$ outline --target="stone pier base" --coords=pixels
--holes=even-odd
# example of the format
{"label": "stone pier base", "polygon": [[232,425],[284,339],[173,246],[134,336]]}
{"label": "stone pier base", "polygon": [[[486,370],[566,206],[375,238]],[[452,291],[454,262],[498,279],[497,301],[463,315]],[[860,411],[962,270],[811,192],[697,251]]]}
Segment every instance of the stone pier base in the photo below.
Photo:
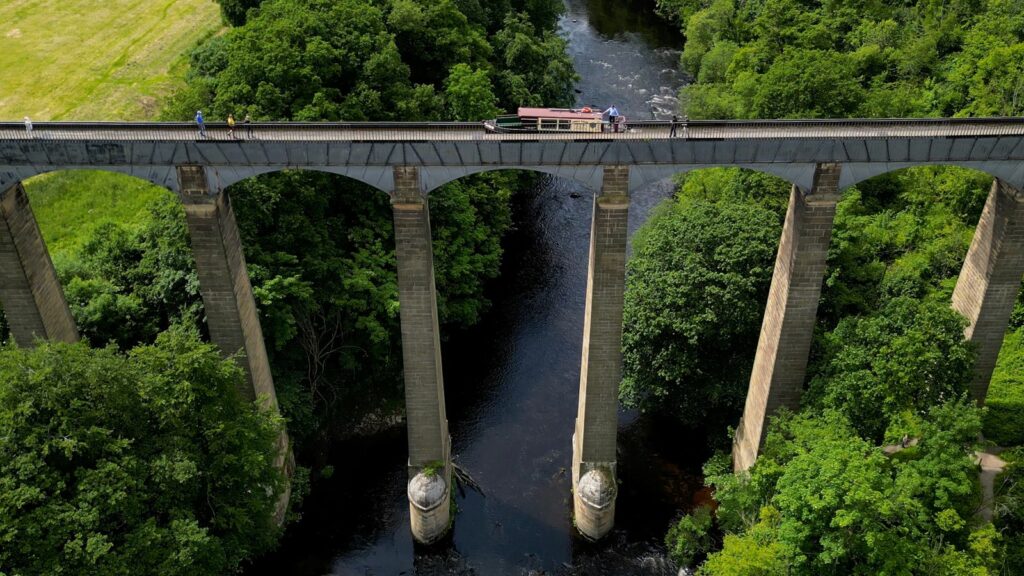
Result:
{"label": "stone pier base", "polygon": [[[246,372],[247,379],[238,391],[246,401],[258,401],[262,408],[275,415],[279,414],[277,398],[256,305],[245,262],[241,238],[227,192],[210,190],[206,172],[202,167],[185,165],[177,168],[182,200],[211,340],[217,345],[225,357],[233,357]],[[285,490],[276,504],[274,515],[278,525],[284,522],[291,493],[291,478],[295,464],[287,431],[282,428],[276,443],[275,467],[282,472],[286,480]]]}
{"label": "stone pier base", "polygon": [[433,474],[418,473],[408,482],[407,493],[409,501],[411,530],[415,541],[427,545],[435,543],[440,540],[447,534],[452,522],[451,511],[451,466],[449,465]]}
{"label": "stone pier base", "polygon": [[576,463],[574,471],[573,499],[574,509],[574,519],[577,530],[585,537],[591,540],[599,540],[611,531],[614,526],[617,491],[616,462],[606,462],[604,463]]}
{"label": "stone pier base", "polygon": [[408,470],[409,476],[408,490],[412,532],[416,541],[422,544],[431,544],[441,539],[450,527],[450,498],[451,476],[450,439],[445,409],[443,377],[428,200],[421,189],[418,168],[401,166],[394,169],[395,188],[392,199],[396,254],[409,452]]}

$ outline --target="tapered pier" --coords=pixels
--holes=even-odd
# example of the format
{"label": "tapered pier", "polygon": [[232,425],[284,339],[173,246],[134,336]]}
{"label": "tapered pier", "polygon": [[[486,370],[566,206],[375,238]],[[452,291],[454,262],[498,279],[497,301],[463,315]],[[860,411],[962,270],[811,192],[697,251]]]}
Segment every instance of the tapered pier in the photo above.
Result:
{"label": "tapered pier", "polygon": [[743,471],[752,466],[761,449],[767,426],[767,418],[783,407],[792,410],[798,410],[814,328],[839,193],[840,164],[818,164],[815,169],[812,188],[806,192],[793,185],[781,239],[742,418],[737,428],[733,446],[734,470]]}

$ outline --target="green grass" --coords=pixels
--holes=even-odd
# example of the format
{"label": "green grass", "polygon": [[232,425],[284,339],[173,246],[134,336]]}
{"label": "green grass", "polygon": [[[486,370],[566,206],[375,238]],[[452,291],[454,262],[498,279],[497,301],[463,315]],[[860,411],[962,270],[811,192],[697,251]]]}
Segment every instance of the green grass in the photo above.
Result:
{"label": "green grass", "polygon": [[[3,87],[0,91],[0,120],[19,120],[27,114],[34,120],[141,120],[155,118],[166,99],[183,81],[188,52],[196,43],[222,30],[218,5],[210,0],[0,0],[0,68],[3,72]],[[71,257],[101,223],[112,221],[135,227],[146,217],[148,204],[167,191],[140,180],[113,173],[75,171],[37,176],[24,184],[53,259],[59,264]]]}
{"label": "green grass", "polygon": [[986,400],[987,411],[984,421],[984,433],[987,439],[991,440],[1002,446],[1020,445],[1024,444],[1024,327],[1006,335],[993,375]]}
{"label": "green grass", "polygon": [[148,216],[148,206],[158,198],[171,192],[142,180],[123,175],[96,171],[76,171],[47,174],[32,179],[30,190],[32,207],[52,256],[57,259],[76,253],[83,243],[93,236],[95,230],[107,222],[114,222],[131,228],[142,225]]}
{"label": "green grass", "polygon": [[222,29],[218,6],[211,0],[3,0],[0,4],[0,68],[3,72],[3,88],[0,92],[0,119],[20,120],[25,114],[36,120],[137,120],[155,117],[165,97],[181,84],[188,51],[196,42]]}

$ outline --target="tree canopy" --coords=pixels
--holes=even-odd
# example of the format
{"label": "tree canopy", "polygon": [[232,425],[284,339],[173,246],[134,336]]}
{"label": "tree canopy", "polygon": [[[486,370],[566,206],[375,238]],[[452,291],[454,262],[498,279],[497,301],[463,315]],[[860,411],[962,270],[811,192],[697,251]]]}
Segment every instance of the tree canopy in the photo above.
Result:
{"label": "tree canopy", "polygon": [[0,572],[46,576],[67,574],[107,576],[220,574],[230,572],[247,556],[267,549],[277,536],[271,513],[284,482],[274,465],[276,435],[282,423],[241,398],[237,388],[246,381],[242,370],[232,361],[223,361],[214,346],[199,343],[196,333],[177,328],[161,335],[153,345],[139,347],[125,355],[112,348],[91,349],[84,344],[44,344],[30,350],[6,346],[0,353],[0,513]]}
{"label": "tree canopy", "polygon": [[898,428],[904,413],[922,414],[946,400],[965,397],[972,374],[974,351],[962,336],[967,321],[944,302],[923,302],[906,297],[899,297],[887,302],[875,315],[845,318],[823,340],[823,357],[804,400],[813,406],[833,410],[845,414],[861,436],[876,442],[881,442],[890,426],[897,426],[898,432],[888,435],[894,441],[909,431]]}
{"label": "tree canopy", "polygon": [[669,413],[687,427],[718,427],[734,422],[742,406],[773,268],[775,248],[780,230],[777,215],[763,208],[743,203],[712,203],[694,198],[672,203],[653,216],[633,241],[634,254],[629,263],[624,315],[624,378],[619,392],[625,404]]}
{"label": "tree canopy", "polygon": [[715,486],[719,520],[727,532],[722,551],[711,554],[699,573],[705,575],[922,574],[981,575],[996,567],[996,533],[992,525],[973,526],[969,521],[973,515],[976,471],[969,452],[980,430],[980,411],[966,404],[947,403],[932,408],[914,423],[922,436],[919,444],[890,456],[877,445],[858,436],[850,420],[836,412],[780,417],[773,422],[761,456],[747,476],[735,476],[727,459],[715,459],[704,468],[708,481]]}

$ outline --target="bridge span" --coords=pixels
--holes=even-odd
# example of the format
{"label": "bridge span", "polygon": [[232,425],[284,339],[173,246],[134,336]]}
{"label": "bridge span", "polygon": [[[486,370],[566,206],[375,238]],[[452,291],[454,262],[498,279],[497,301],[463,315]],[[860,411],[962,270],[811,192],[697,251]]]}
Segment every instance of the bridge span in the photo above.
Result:
{"label": "bridge span", "polygon": [[[451,467],[438,328],[428,199],[430,191],[466,175],[500,169],[532,170],[578,181],[594,191],[578,414],[572,442],[575,523],[586,536],[599,539],[613,527],[616,496],[617,387],[621,378],[621,337],[629,202],[632,191],[669,176],[707,167],[741,167],[777,175],[793,184],[743,415],[734,439],[733,460],[738,472],[751,467],[764,439],[766,417],[781,407],[799,407],[836,206],[843,189],[871,177],[902,168],[940,164],[973,168],[993,175],[994,181],[952,298],[952,306],[968,318],[967,338],[976,344],[979,355],[970,392],[983,403],[1024,270],[1024,120],[1005,118],[953,119],[708,121],[632,123],[623,133],[491,133],[478,123],[264,123],[236,126],[233,138],[224,125],[208,124],[203,138],[190,123],[36,123],[32,132],[20,123],[0,123],[0,299],[17,343],[31,346],[36,338],[73,341],[79,337],[21,182],[33,176],[57,170],[96,169],[130,174],[176,192],[184,205],[211,337],[226,355],[241,351],[249,382],[243,393],[277,411],[276,396],[238,232],[227,188],[245,178],[286,169],[316,170],[354,178],[390,195],[394,216],[409,443],[409,497],[413,534],[422,543],[441,538],[449,526]],[[291,466],[287,436],[282,436],[279,466]]]}

